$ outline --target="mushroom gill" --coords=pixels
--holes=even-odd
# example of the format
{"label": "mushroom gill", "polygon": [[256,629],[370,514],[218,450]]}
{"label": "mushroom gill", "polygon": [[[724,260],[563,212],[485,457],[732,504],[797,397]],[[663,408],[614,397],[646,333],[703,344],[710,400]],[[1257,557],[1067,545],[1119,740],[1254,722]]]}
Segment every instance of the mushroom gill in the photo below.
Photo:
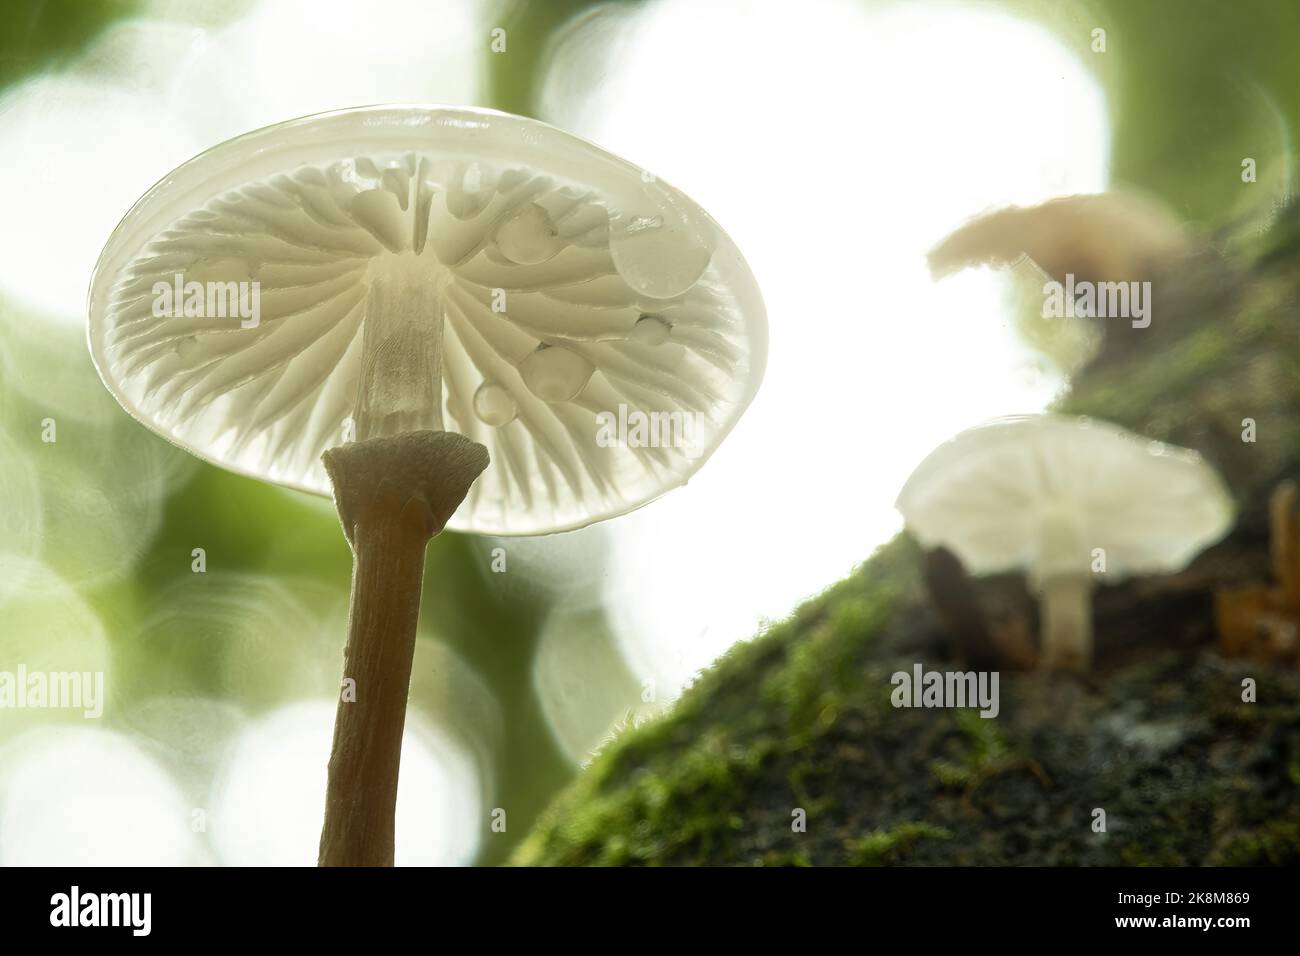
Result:
{"label": "mushroom gill", "polygon": [[[507,533],[575,525],[627,510],[645,500],[645,486],[679,484],[695,467],[679,448],[596,444],[597,414],[625,405],[649,413],[692,415],[705,443],[719,436],[747,395],[738,384],[752,360],[738,303],[709,268],[686,290],[661,299],[640,290],[624,246],[652,241],[656,228],[671,233],[671,222],[630,226],[593,191],[524,169],[407,153],[309,165],[228,191],[177,220],[145,244],[116,280],[106,312],[105,353],[123,369],[123,387],[132,403],[148,406],[167,435],[224,465],[321,494],[330,492],[319,454],[335,444],[424,428],[454,430],[484,445],[499,464],[476,483],[453,525]],[[255,286],[258,320],[241,323],[232,298]],[[159,291],[178,289],[168,321],[158,322]],[[192,293],[201,296],[201,308],[184,309]],[[693,248],[688,246],[682,267],[690,274]]]}

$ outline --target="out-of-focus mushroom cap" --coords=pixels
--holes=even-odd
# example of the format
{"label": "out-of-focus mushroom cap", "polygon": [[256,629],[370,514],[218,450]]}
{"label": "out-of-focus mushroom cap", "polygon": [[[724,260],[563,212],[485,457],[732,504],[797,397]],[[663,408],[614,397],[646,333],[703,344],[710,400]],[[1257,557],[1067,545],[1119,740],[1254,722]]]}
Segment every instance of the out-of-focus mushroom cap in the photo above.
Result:
{"label": "out-of-focus mushroom cap", "polygon": [[[1145,439],[1105,421],[1050,415],[1002,418],[962,432],[933,451],[908,478],[896,502],[910,532],[927,548],[943,546],[955,553],[972,573],[987,574],[1022,568],[1038,578],[1055,573],[1087,573],[1093,548],[1105,549],[1107,577],[1177,571],[1230,528],[1233,503],[1219,475],[1194,452]],[[1070,538],[1063,568],[1061,553],[1044,553],[1060,544]]]}
{"label": "out-of-focus mushroom cap", "polygon": [[[301,118],[232,139],[185,163],[152,188],[118,225],[100,258],[91,287],[89,337],[93,358],[107,387],[136,419],[200,457],[237,472],[323,495],[331,491],[319,456],[348,437],[357,400],[368,289],[373,275],[425,273],[444,315],[441,426],[488,446],[492,461],[449,526],[479,533],[526,534],[570,529],[628,511],[685,482],[715,450],[758,390],[766,359],[766,319],[758,288],[743,258],[721,228],[681,192],[585,141],[533,120],[490,111],[432,106],[381,106]],[[173,286],[179,274],[183,283],[258,283],[260,324],[249,328],[230,315],[154,316],[158,282]],[[440,427],[432,418],[405,427]]]}
{"label": "out-of-focus mushroom cap", "polygon": [[1150,197],[1132,190],[1116,190],[1106,193],[1060,197],[1032,207],[1009,207],[990,211],[973,218],[941,241],[928,255],[932,275],[937,278],[977,265],[1010,266],[1026,255],[1045,273],[1063,282],[1067,272],[1087,281],[1135,281],[1150,272],[1153,262],[1186,254],[1195,247],[1195,238],[1171,211]]}

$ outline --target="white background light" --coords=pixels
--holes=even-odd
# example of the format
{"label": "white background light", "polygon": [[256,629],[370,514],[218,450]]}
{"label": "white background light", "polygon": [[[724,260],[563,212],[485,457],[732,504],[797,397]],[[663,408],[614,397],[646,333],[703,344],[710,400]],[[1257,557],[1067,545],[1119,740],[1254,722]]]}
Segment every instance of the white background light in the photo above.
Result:
{"label": "white background light", "polygon": [[[232,865],[312,866],[317,858],[335,706],[330,700],[318,700],[285,706],[249,726],[236,745],[219,783],[210,832],[221,862]],[[402,748],[396,815],[396,865],[466,865],[473,860],[486,816],[479,804],[479,786],[472,760],[448,739],[409,713]]]}
{"label": "white background light", "polygon": [[[939,441],[989,416],[1042,409],[1060,383],[1025,373],[1029,355],[1009,328],[1002,278],[985,270],[932,284],[925,265],[925,251],[964,220],[986,208],[1104,189],[1107,131],[1103,93],[1080,62],[1043,29],[1006,15],[967,6],[871,6],[845,0],[807,0],[802,3],[664,0],[636,13],[588,17],[558,45],[546,83],[545,118],[618,152],[690,193],[732,234],[752,266],[767,301],[771,333],[768,373],[759,396],[732,436],[690,486],[614,524],[614,572],[608,595],[639,670],[680,681],[768,617],[785,616],[798,601],[843,575],[900,527],[892,499],[913,466]],[[588,41],[597,34],[612,42],[598,58]]]}
{"label": "white background light", "polygon": [[105,730],[71,727],[33,731],[10,744],[0,757],[0,864],[7,866],[173,866],[203,863],[202,848],[191,831],[192,809],[164,770],[124,737]]}

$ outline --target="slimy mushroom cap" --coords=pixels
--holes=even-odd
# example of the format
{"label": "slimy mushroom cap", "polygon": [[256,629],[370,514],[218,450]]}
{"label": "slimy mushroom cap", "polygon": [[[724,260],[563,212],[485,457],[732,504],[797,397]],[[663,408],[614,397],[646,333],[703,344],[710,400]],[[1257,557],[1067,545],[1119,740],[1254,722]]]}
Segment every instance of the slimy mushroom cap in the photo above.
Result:
{"label": "slimy mushroom cap", "polygon": [[[588,142],[536,121],[491,111],[433,106],[382,106],[305,117],[232,139],[183,164],[151,189],[117,226],[97,265],[89,300],[91,352],[106,386],[135,418],[192,453],[227,469],[309,492],[331,493],[320,454],[344,442],[424,429],[456,431],[488,447],[493,465],[480,477],[448,527],[482,533],[523,534],[567,530],[628,511],[687,481],[725,437],[757,391],[766,360],[766,324],[761,295],[741,255],[720,227],[683,193]],[[648,421],[639,441],[598,442],[602,412],[614,421]],[[201,291],[203,308],[155,313],[163,288]],[[256,288],[259,313],[256,323],[231,314],[224,288],[251,295]]]}
{"label": "slimy mushroom cap", "polygon": [[1096,548],[1104,549],[1108,579],[1138,573],[1169,573],[1182,569],[1197,553],[1226,534],[1233,516],[1233,502],[1217,472],[1195,452],[1152,441],[1103,421],[1048,414],[999,419],[963,432],[938,447],[917,467],[898,496],[897,505],[911,533],[927,548],[942,546],[954,552],[974,575],[1024,569],[1035,582],[1063,575],[1088,575]]}

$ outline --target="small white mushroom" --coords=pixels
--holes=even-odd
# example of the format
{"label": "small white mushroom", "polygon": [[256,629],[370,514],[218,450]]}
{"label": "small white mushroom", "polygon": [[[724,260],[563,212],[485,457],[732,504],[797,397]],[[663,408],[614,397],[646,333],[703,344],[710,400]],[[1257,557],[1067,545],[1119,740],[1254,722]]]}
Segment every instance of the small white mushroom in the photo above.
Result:
{"label": "small white mushroom", "polygon": [[[334,498],[355,562],[345,674],[357,682],[357,698],[338,707],[321,863],[392,863],[393,805],[426,542],[444,527],[497,535],[564,531],[627,512],[686,482],[721,442],[757,391],[765,363],[766,327],[762,301],[750,271],[726,234],[689,197],[591,144],[534,120],[484,110],[386,105],[307,117],[234,138],[183,164],[147,193],[119,225],[100,256],[90,295],[89,346],[104,383],[131,415],[195,455],[242,474]],[[689,447],[598,441],[602,418],[622,411],[692,418]]]}
{"label": "small white mushroom", "polygon": [[1051,414],[1001,419],[962,432],[933,451],[908,478],[896,502],[910,532],[927,548],[944,547],[955,553],[972,574],[988,574],[1023,569],[1040,598],[1042,638],[1040,662],[1044,668],[1087,669],[1092,657],[1091,591],[1099,574],[1112,581],[1131,574],[1176,572],[1230,528],[1234,504],[1218,474],[1194,452],[1154,442],[1105,422]]}

